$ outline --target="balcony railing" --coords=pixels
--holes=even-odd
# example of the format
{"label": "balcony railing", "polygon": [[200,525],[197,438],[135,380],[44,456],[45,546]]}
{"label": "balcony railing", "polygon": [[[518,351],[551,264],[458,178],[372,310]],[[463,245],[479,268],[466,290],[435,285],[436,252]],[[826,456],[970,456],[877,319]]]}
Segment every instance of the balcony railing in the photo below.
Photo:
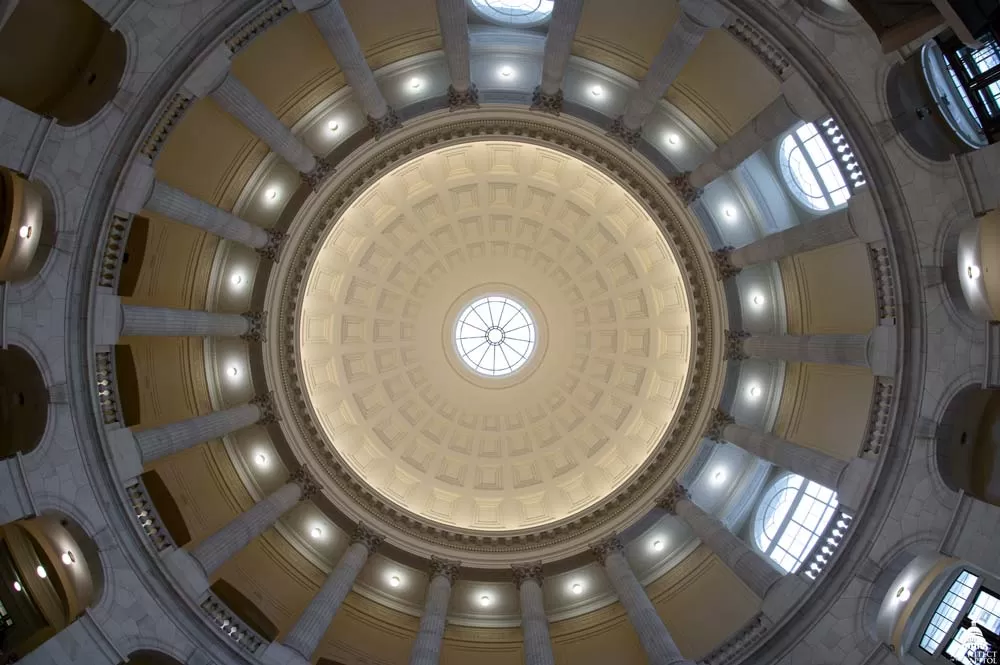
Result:
{"label": "balcony railing", "polygon": [[98,281],[99,286],[117,290],[126,245],[132,220],[132,216],[124,216],[117,213],[112,216],[100,265]]}
{"label": "balcony railing", "polygon": [[116,371],[113,351],[98,351],[96,355],[96,385],[100,411],[104,425],[112,425],[116,423],[124,424],[124,419],[121,412],[121,408],[116,388]]}
{"label": "balcony railing", "polygon": [[147,491],[141,479],[136,479],[136,483],[126,489],[128,496],[139,524],[158,552],[177,546],[172,537],[163,524]]}
{"label": "balcony railing", "polygon": [[819,135],[834,158],[836,165],[849,189],[853,193],[861,187],[868,184],[858,161],[845,135],[832,117],[820,122],[818,127]]}
{"label": "balcony railing", "polygon": [[213,593],[209,592],[207,597],[201,602],[201,608],[212,622],[222,633],[235,642],[243,649],[252,654],[256,654],[267,644],[266,640],[243,622],[217,597]]}
{"label": "balcony railing", "polygon": [[844,540],[853,520],[852,516],[840,510],[831,520],[815,545],[811,554],[804,563],[800,573],[810,581],[815,581],[830,562]]}
{"label": "balcony railing", "polygon": [[728,665],[739,662],[744,657],[749,654],[751,648],[763,638],[768,629],[762,614],[757,614],[746,624],[700,661],[700,665]]}

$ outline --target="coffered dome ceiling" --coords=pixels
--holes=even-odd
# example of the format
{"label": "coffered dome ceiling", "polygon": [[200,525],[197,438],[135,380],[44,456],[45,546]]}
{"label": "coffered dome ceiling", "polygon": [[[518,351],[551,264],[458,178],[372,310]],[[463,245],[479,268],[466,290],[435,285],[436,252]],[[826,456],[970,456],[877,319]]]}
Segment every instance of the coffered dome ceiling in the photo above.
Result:
{"label": "coffered dome ceiling", "polygon": [[[520,141],[480,141],[440,148],[407,161],[371,183],[351,203],[318,246],[304,281],[296,338],[304,393],[323,437],[354,474],[383,498],[423,521],[463,530],[490,532],[529,530],[561,521],[597,503],[629,480],[659,444],[676,416],[688,383],[692,350],[692,320],[686,284],[669,243],[643,206],[614,180],[575,156]],[[536,346],[517,371],[503,377],[480,376],[456,353],[456,321],[467,306],[485,296],[505,296],[523,305],[535,326]],[[491,327],[505,327],[513,309],[492,311],[500,321],[481,321],[481,334]]]}

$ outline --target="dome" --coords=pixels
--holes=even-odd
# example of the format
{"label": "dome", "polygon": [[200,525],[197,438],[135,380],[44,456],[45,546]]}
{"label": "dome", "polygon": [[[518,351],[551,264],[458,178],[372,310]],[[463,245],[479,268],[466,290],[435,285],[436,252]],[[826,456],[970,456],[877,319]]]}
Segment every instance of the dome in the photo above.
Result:
{"label": "dome", "polygon": [[[383,498],[422,519],[468,531],[514,532],[559,522],[600,501],[628,481],[657,447],[677,414],[689,379],[693,336],[687,287],[673,250],[645,208],[615,180],[574,155],[525,142],[484,140],[439,148],[405,162],[369,183],[333,221],[313,256],[305,278],[297,325],[298,363],[312,413],[328,444],[356,475]],[[537,336],[536,347],[517,370],[503,376],[485,376],[468,368],[455,343],[456,326],[467,307],[490,295],[516,302]],[[488,313],[480,326],[498,331]],[[506,322],[509,316],[499,304],[495,315]]]}

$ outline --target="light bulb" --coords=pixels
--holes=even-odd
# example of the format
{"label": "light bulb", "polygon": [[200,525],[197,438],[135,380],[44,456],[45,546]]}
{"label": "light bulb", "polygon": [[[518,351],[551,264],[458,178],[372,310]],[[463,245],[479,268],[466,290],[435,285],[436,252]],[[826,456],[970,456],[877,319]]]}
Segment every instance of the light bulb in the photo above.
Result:
{"label": "light bulb", "polygon": [[722,470],[717,470],[713,475],[713,481],[718,484],[724,481],[726,476],[725,472]]}
{"label": "light bulb", "polygon": [[664,544],[662,540],[656,540],[652,543],[652,547],[654,551],[660,551],[664,548]]}
{"label": "light bulb", "polygon": [[735,209],[729,206],[723,207],[723,215],[728,219],[732,219],[735,217],[736,213]]}
{"label": "light bulb", "polygon": [[399,587],[401,583],[400,577],[396,576],[392,576],[389,581],[390,586],[395,587]]}
{"label": "light bulb", "polygon": [[680,137],[675,133],[668,133],[666,141],[667,139],[668,144],[672,145],[676,145],[680,142]]}
{"label": "light bulb", "polygon": [[36,567],[36,574],[37,574],[39,578],[45,579],[47,576],[47,572],[45,568],[40,565]]}
{"label": "light bulb", "polygon": [[411,88],[415,90],[420,88],[422,84],[421,80],[417,78],[412,78],[409,84]]}
{"label": "light bulb", "polygon": [[603,95],[603,91],[602,86],[596,85],[591,88],[590,93],[595,97],[599,97]]}
{"label": "light bulb", "polygon": [[328,129],[331,133],[336,132],[338,131],[339,127],[339,123],[335,121],[331,120],[327,125]]}
{"label": "light bulb", "polygon": [[258,454],[254,457],[256,464],[260,467],[266,467],[268,463],[268,456],[263,452]]}
{"label": "light bulb", "polygon": [[76,561],[74,554],[70,551],[67,551],[62,554],[61,559],[64,564],[68,566],[74,564]]}
{"label": "light bulb", "polygon": [[240,285],[243,281],[243,277],[240,273],[235,273],[231,278],[231,283],[236,286]]}
{"label": "light bulb", "polygon": [[974,280],[978,279],[981,275],[981,271],[979,267],[975,265],[969,265],[967,269],[967,273],[969,278]]}
{"label": "light bulb", "polygon": [[503,77],[508,78],[513,75],[513,70],[507,66],[503,66],[500,71],[500,75]]}
{"label": "light bulb", "polygon": [[896,594],[896,598],[898,602],[905,602],[909,600],[911,596],[911,593],[908,588],[902,586],[898,588]]}
{"label": "light bulb", "polygon": [[572,591],[575,595],[579,595],[583,592],[583,587],[581,583],[577,583],[572,585]]}
{"label": "light bulb", "polygon": [[480,603],[482,606],[486,606],[490,604],[490,597],[487,595],[482,595],[480,598]]}
{"label": "light bulb", "polygon": [[314,527],[311,532],[312,537],[316,539],[321,538],[323,534],[323,532],[322,528],[318,527]]}
{"label": "light bulb", "polygon": [[21,239],[27,239],[31,237],[32,233],[32,227],[29,225],[24,225],[19,228],[18,234]]}
{"label": "light bulb", "polygon": [[279,192],[277,188],[272,187],[265,191],[265,195],[267,199],[273,201],[278,198]]}
{"label": "light bulb", "polygon": [[229,369],[229,374],[234,377],[238,376],[240,370],[236,367],[234,366]]}
{"label": "light bulb", "polygon": [[760,305],[764,304],[765,300],[764,296],[758,294],[753,296],[752,301],[755,305]]}
{"label": "light bulb", "polygon": [[748,393],[750,397],[756,397],[760,394],[760,390],[759,386],[755,385],[754,385],[749,388]]}
{"label": "light bulb", "polygon": [[21,584],[17,581],[16,580],[13,584],[13,589],[17,592],[21,592],[23,588]]}

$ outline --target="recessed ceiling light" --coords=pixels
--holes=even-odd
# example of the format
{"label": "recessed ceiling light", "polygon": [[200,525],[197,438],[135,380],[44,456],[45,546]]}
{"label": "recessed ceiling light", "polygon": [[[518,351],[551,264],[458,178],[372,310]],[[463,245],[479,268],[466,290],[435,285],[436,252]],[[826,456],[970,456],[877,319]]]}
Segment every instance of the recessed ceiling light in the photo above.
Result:
{"label": "recessed ceiling light", "polygon": [[333,120],[328,122],[327,127],[331,133],[339,131],[339,123]]}
{"label": "recessed ceiling light", "polygon": [[390,586],[395,587],[399,587],[401,583],[401,579],[397,576],[394,576],[390,577],[389,582]]}
{"label": "recessed ceiling light", "polygon": [[267,455],[262,452],[255,455],[254,460],[258,467],[267,467],[269,459]]}
{"label": "recessed ceiling light", "polygon": [[229,374],[234,377],[238,376],[239,372],[239,369],[235,366],[234,366],[229,369]]}
{"label": "recessed ceiling light", "polygon": [[905,602],[909,600],[911,596],[911,592],[904,586],[902,586],[897,589],[896,595],[897,602]]}
{"label": "recessed ceiling light", "polygon": [[487,595],[482,595],[479,600],[479,601],[482,606],[486,606],[490,604],[491,600],[491,598]]}
{"label": "recessed ceiling light", "polygon": [[410,87],[415,90],[420,88],[422,84],[422,81],[418,78],[412,78],[409,83]]}
{"label": "recessed ceiling light", "polygon": [[652,543],[652,547],[654,551],[660,551],[664,548],[664,544],[662,540],[656,540]]}
{"label": "recessed ceiling light", "polygon": [[736,215],[736,211],[733,207],[729,206],[725,206],[723,209],[723,215],[728,219],[733,219]]}
{"label": "recessed ceiling light", "polygon": [[40,565],[36,567],[36,574],[37,574],[39,578],[45,579],[47,576],[47,572],[45,568],[41,565]]}
{"label": "recessed ceiling light", "polygon": [[666,139],[669,145],[678,145],[680,141],[680,138],[678,134],[672,132],[667,135]]}
{"label": "recessed ceiling light", "polygon": [[279,189],[273,187],[266,190],[265,195],[267,199],[273,201],[277,199],[279,195]]}
{"label": "recessed ceiling light", "polygon": [[576,583],[572,585],[572,591],[575,595],[579,595],[583,592],[583,587],[581,583]]}
{"label": "recessed ceiling light", "polygon": [[979,267],[975,265],[969,265],[967,269],[967,273],[969,278],[974,280],[978,279],[981,275],[981,271]]}
{"label": "recessed ceiling light", "polygon": [[14,581],[13,585],[13,589],[17,592],[21,592],[23,588],[21,584],[17,581]]}
{"label": "recessed ceiling light", "polygon": [[323,537],[323,529],[320,527],[314,527],[311,531],[312,537],[316,539]]}
{"label": "recessed ceiling light", "polygon": [[750,397],[757,397],[760,393],[760,387],[756,385],[753,385],[749,388],[748,393]]}
{"label": "recessed ceiling light", "polygon": [[713,481],[717,484],[721,483],[725,480],[726,476],[725,471],[720,469],[716,471],[713,475]]}
{"label": "recessed ceiling light", "polygon": [[24,225],[19,228],[18,234],[21,239],[27,239],[31,237],[33,228],[29,225]]}
{"label": "recessed ceiling light", "polygon": [[240,285],[243,281],[243,276],[239,273],[235,273],[231,278],[231,283],[234,285]]}
{"label": "recessed ceiling light", "polygon": [[513,70],[509,66],[505,66],[500,69],[500,75],[503,77],[508,78],[513,75]]}
{"label": "recessed ceiling light", "polygon": [[591,94],[595,97],[599,97],[603,95],[603,88],[599,85],[595,85],[590,90]]}
{"label": "recessed ceiling light", "polygon": [[67,551],[62,554],[61,559],[64,564],[68,566],[74,564],[76,561],[75,555],[70,551]]}
{"label": "recessed ceiling light", "polygon": [[758,305],[762,305],[765,301],[765,300],[764,296],[760,294],[757,294],[753,296],[752,300],[753,304]]}

